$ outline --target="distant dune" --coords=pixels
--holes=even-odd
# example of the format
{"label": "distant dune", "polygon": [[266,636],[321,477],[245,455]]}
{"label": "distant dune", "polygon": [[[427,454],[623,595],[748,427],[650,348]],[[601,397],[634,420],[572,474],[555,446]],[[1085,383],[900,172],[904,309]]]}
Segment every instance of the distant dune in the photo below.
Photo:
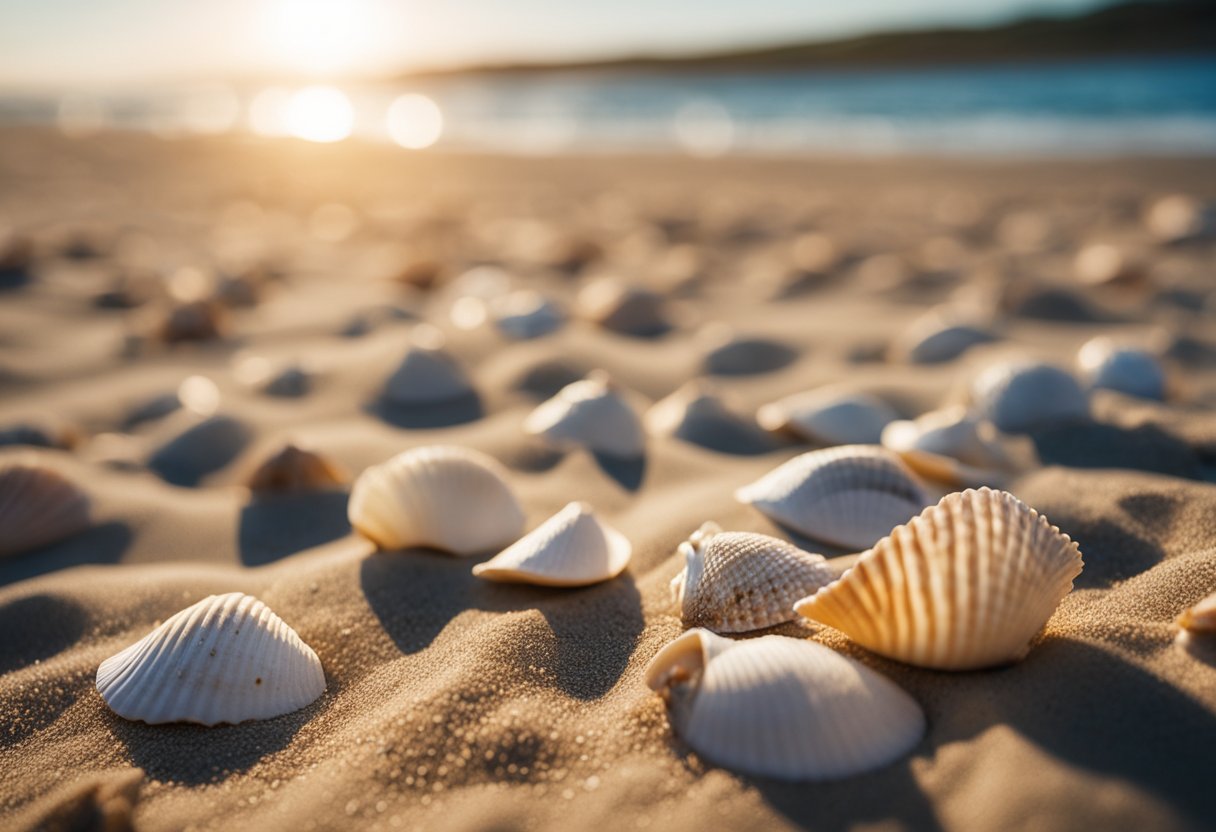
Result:
{"label": "distant dune", "polygon": [[855,69],[1050,60],[1131,55],[1216,53],[1216,3],[1211,0],[1141,0],[1107,7],[1074,18],[1036,17],[987,28],[948,28],[880,33],[831,41],[793,43],[753,49],[676,57],[638,56],[592,62],[485,65],[439,72],[411,73],[407,77],[501,73],[536,74],[559,71],[744,72],[819,69]]}

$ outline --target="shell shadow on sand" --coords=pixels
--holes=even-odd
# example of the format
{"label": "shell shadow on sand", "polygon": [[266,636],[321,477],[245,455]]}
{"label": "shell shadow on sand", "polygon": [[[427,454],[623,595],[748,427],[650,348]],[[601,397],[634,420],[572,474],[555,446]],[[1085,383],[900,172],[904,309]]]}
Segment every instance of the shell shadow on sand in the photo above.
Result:
{"label": "shell shadow on sand", "polygon": [[274,562],[288,555],[314,547],[345,536],[351,531],[347,511],[348,494],[343,490],[312,493],[258,495],[241,510],[238,534],[238,547],[242,563],[248,566],[259,566]]}
{"label": "shell shadow on sand", "polygon": [[395,427],[407,429],[428,429],[448,427],[463,424],[481,419],[485,412],[480,399],[475,392],[471,394],[447,401],[430,404],[404,405],[392,402],[382,397],[368,403],[365,410],[383,421]]}
{"label": "shell shadow on sand", "polygon": [[0,587],[55,571],[88,564],[117,564],[134,537],[131,529],[124,523],[112,521],[94,526],[76,535],[51,545],[0,560]]}
{"label": "shell shadow on sand", "polygon": [[148,468],[172,485],[191,487],[197,486],[208,475],[222,468],[237,457],[251,439],[252,434],[247,425],[230,416],[214,416],[189,428],[157,449],[148,460]]}
{"label": "shell shadow on sand", "polygon": [[624,489],[633,492],[639,489],[644,478],[646,469],[646,460],[645,455],[633,458],[620,457],[597,452],[591,453],[600,469],[619,484]]}
{"label": "shell shadow on sand", "polygon": [[360,583],[370,608],[399,649],[408,655],[427,648],[454,618],[470,609],[503,614],[536,608],[543,616],[551,632],[550,650],[529,648],[528,661],[544,668],[548,677],[566,694],[584,700],[600,698],[615,685],[626,668],[644,626],[640,597],[632,577],[627,573],[605,583],[578,589],[558,589],[494,583],[475,578],[469,570],[472,564],[486,558],[456,558],[419,549],[402,552],[379,552],[369,555],[360,566]]}
{"label": "shell shadow on sand", "polygon": [[1089,422],[1033,431],[1031,435],[1042,465],[1058,465],[1076,468],[1114,468],[1144,471],[1195,480],[1203,479],[1200,459],[1191,447],[1181,440],[1155,426],[1145,425],[1130,430],[1097,422]]}

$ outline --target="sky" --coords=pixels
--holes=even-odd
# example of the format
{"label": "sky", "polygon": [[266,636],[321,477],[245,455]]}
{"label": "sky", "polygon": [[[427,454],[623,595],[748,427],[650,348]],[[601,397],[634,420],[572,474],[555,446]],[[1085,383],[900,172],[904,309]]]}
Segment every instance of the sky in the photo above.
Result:
{"label": "sky", "polygon": [[943,25],[982,25],[1033,12],[1065,14],[1109,4],[1108,0],[593,0],[201,0],[0,0],[0,88],[101,87],[268,77],[328,79],[390,75],[407,70],[499,62],[585,59],[643,54],[677,54],[748,45],[831,38],[879,30]]}

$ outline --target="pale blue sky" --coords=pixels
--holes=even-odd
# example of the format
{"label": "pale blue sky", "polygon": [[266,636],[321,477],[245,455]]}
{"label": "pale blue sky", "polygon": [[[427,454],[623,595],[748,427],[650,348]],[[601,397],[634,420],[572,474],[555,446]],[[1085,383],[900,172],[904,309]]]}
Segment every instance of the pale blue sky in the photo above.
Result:
{"label": "pale blue sky", "polygon": [[945,24],[981,24],[1033,11],[1064,13],[1107,4],[1110,0],[605,0],[593,3],[574,0],[0,0],[0,87],[86,86],[228,78],[272,73],[328,77],[387,73],[403,69],[505,60],[537,60],[696,51],[734,45],[832,37],[880,29]]}

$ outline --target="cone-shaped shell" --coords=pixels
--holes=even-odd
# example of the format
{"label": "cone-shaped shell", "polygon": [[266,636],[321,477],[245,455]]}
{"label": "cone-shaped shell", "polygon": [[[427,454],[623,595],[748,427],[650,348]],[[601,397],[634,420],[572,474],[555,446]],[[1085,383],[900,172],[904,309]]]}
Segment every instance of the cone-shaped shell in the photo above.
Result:
{"label": "cone-shaped shell", "polygon": [[442,403],[469,396],[474,392],[463,370],[452,356],[440,349],[430,349],[413,344],[408,350],[398,367],[385,383],[382,395],[387,402],[403,406],[416,406]]}
{"label": "cone-shaped shell", "polygon": [[211,725],[277,717],[306,707],[324,693],[327,686],[320,661],[312,649],[301,640],[297,633],[257,598],[236,592],[207,598],[174,615],[142,639],[101,663],[96,675],[96,687],[108,706],[124,719],[150,723],[191,722]]}
{"label": "cone-shaped shell", "polygon": [[972,398],[978,415],[992,422],[1000,430],[1009,433],[1020,433],[1086,419],[1088,414],[1087,397],[1071,374],[1055,366],[1034,362],[1009,362],[991,366],[976,378],[972,386]]}
{"label": "cone-shaped shell", "polygon": [[566,386],[555,396],[538,406],[524,421],[525,433],[540,437],[548,443],[560,447],[584,447],[591,451],[624,458],[638,458],[644,453],[644,438],[639,418],[621,392],[603,372],[593,372],[583,379]]}
{"label": "cone-shaped shell", "polygon": [[762,427],[771,431],[788,431],[805,440],[824,445],[878,444],[885,425],[898,418],[898,414],[884,401],[870,394],[826,388],[792,395],[761,407],[757,414],[757,420]]}
{"label": "cone-shaped shell", "polygon": [[345,483],[346,476],[339,466],[320,454],[287,443],[279,450],[265,459],[249,477],[247,483],[252,491],[261,493],[310,491],[324,489]]}
{"label": "cone-shaped shell", "polygon": [[89,527],[89,498],[80,488],[52,469],[36,464],[15,463],[0,467],[0,557],[17,554],[54,543],[76,534]]}
{"label": "cone-shaped shell", "polygon": [[641,287],[627,285],[613,278],[602,278],[590,283],[581,290],[577,300],[579,313],[582,317],[608,329],[624,334],[645,337],[657,336],[667,331],[671,327],[667,320],[662,296]]}
{"label": "cone-shaped shell", "polygon": [[561,308],[544,296],[532,290],[519,290],[504,297],[493,300],[490,305],[495,326],[506,336],[520,340],[537,338],[558,330],[565,323],[565,316]]}
{"label": "cone-shaped shell", "polygon": [[473,567],[473,574],[492,581],[535,584],[545,586],[583,586],[609,580],[620,574],[628,565],[632,552],[632,545],[624,535],[601,521],[587,503],[571,502],[553,517],[485,563]]}
{"label": "cone-shaped shell", "polygon": [[969,414],[964,406],[956,406],[926,413],[914,420],[892,421],[883,431],[882,444],[897,453],[915,472],[928,479],[958,486],[998,485],[1034,454],[1029,442],[1016,456],[1011,445],[1017,440],[1013,437],[1001,437],[991,423],[980,420]]}
{"label": "cone-shaped shell", "polygon": [[1156,357],[1148,351],[1128,346],[1122,346],[1106,337],[1097,337],[1084,344],[1078,354],[1078,365],[1082,376],[1091,387],[1111,390],[1146,399],[1164,400],[1166,391],[1166,378],[1164,370]]}
{"label": "cone-shaped shell", "polygon": [[793,781],[836,780],[880,768],[902,758],[919,742],[925,731],[924,713],[914,700],[890,680],[858,662],[817,643],[780,636],[770,636],[735,642],[695,628],[664,647],[646,667],[646,683],[664,696],[675,732],[693,749],[711,761],[748,774]]}
{"label": "cone-shaped shell", "polygon": [[805,453],[788,461],[758,480],[736,491],[736,498],[755,507],[773,520],[815,539],[856,550],[868,548],[892,529],[920,512],[928,501],[913,474],[896,454],[878,446],[850,445]]}
{"label": "cone-shaped shell", "polygon": [[524,514],[506,479],[506,470],[493,458],[469,448],[449,446],[427,446],[406,451],[381,464],[366,469],[354,483],[348,505],[348,517],[353,527],[385,550],[424,546],[462,555],[470,555],[500,548],[517,539],[524,529]]}
{"label": "cone-shaped shell", "polygon": [[781,539],[751,532],[724,532],[715,523],[707,522],[677,549],[685,560],[684,570],[671,581],[673,600],[680,606],[682,622],[689,627],[704,627],[718,633],[744,632],[777,625],[795,619],[793,603],[833,581],[834,576],[821,555],[808,553]]}
{"label": "cone-shaped shell", "polygon": [[965,670],[1002,665],[1023,658],[1033,637],[1042,629],[1084,566],[1076,543],[1011,494],[985,488],[951,494],[876,544],[841,579],[797,604],[799,614],[834,627],[873,652],[918,666],[949,670]]}

